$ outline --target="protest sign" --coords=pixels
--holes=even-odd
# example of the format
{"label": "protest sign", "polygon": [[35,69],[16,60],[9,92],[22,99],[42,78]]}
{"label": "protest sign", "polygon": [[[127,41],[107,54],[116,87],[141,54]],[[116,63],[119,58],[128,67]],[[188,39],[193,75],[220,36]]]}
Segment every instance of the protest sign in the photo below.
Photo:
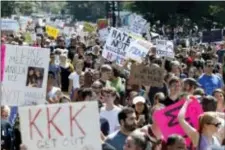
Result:
{"label": "protest sign", "polygon": [[90,102],[86,102],[62,104],[45,105],[41,105],[29,107],[19,107],[20,122],[22,138],[23,143],[26,143],[28,150],[38,150],[42,149],[57,150],[101,150],[100,128],[98,106],[97,101]]}
{"label": "protest sign", "polygon": [[203,34],[202,37],[202,43],[209,43],[214,42],[223,41],[223,30],[219,29],[210,31],[205,31],[201,34]]}
{"label": "protest sign", "polygon": [[75,29],[72,27],[67,26],[63,28],[63,33],[64,33],[70,37],[71,37],[71,35],[75,33]]}
{"label": "protest sign", "polygon": [[91,24],[86,22],[85,21],[83,30],[87,32],[94,32],[96,30],[95,26],[94,26]]}
{"label": "protest sign", "polygon": [[126,33],[119,30],[115,28],[111,28],[109,36],[107,38],[106,43],[103,50],[102,56],[106,59],[110,61],[116,62],[117,64],[122,65],[124,63],[125,59],[126,53],[130,45],[130,44],[134,39]]}
{"label": "protest sign", "polygon": [[4,70],[4,76],[2,84],[2,104],[5,105],[16,106],[20,105],[41,104],[45,103],[46,93],[47,79],[49,60],[49,49],[45,49],[36,47],[20,46],[10,45],[6,45],[5,63]]}
{"label": "protest sign", "polygon": [[48,25],[46,25],[46,32],[48,35],[49,36],[50,36],[56,39],[59,33],[59,29],[56,28]]}
{"label": "protest sign", "polygon": [[106,19],[98,19],[97,21],[97,25],[98,29],[103,29],[108,27],[108,20]]}
{"label": "protest sign", "polygon": [[132,42],[130,45],[126,54],[126,58],[129,59],[131,59],[137,61],[139,63],[141,63],[144,57],[146,57],[146,56],[148,53],[152,45],[152,44],[146,41],[141,40],[137,40],[137,41]]}
{"label": "protest sign", "polygon": [[[159,127],[165,139],[167,140],[168,136],[172,134],[176,134],[183,135],[184,138],[186,138],[186,141],[189,146],[190,144],[190,139],[189,139],[180,125],[177,118],[179,112],[186,100],[183,99],[178,102],[163,109],[157,111],[153,114],[153,118],[156,122],[156,123]],[[199,115],[203,113],[203,111],[197,99],[193,98],[191,99],[193,99],[188,106],[186,114],[186,121],[195,128],[198,129],[198,119]]]}
{"label": "protest sign", "polygon": [[109,32],[108,28],[104,28],[104,29],[99,30],[99,37],[100,41],[106,41],[107,38],[109,34]]}
{"label": "protest sign", "polygon": [[157,54],[158,56],[163,57],[174,58],[175,54],[174,53],[174,47],[172,42],[167,40],[156,40],[156,46]]}
{"label": "protest sign", "polygon": [[18,21],[11,19],[1,19],[1,31],[10,31],[15,32],[19,31],[19,27],[20,29]]}
{"label": "protest sign", "polygon": [[133,21],[132,21],[130,26],[130,30],[135,33],[142,34],[144,29],[147,22],[146,20],[139,15],[135,15],[135,17]]}
{"label": "protest sign", "polygon": [[130,84],[151,86],[158,87],[162,87],[164,82],[164,70],[158,66],[157,66],[153,64],[149,66],[150,65],[138,64],[132,64],[131,69],[130,77],[129,80]]}

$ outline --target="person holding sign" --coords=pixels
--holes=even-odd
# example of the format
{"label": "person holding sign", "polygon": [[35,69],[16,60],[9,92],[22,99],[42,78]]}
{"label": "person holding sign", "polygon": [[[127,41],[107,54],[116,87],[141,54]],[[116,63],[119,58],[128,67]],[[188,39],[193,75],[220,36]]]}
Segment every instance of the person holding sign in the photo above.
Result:
{"label": "person holding sign", "polygon": [[199,129],[198,131],[194,128],[185,120],[185,116],[187,109],[189,105],[192,100],[192,98],[189,98],[184,104],[180,111],[178,115],[178,119],[181,126],[185,132],[191,140],[194,148],[198,150],[205,150],[209,149],[212,145],[220,146],[225,137],[224,128],[225,127],[221,128],[220,129],[221,123],[218,117],[223,117],[223,119],[225,119],[225,115],[223,114],[218,113],[214,112],[206,112],[199,116]]}

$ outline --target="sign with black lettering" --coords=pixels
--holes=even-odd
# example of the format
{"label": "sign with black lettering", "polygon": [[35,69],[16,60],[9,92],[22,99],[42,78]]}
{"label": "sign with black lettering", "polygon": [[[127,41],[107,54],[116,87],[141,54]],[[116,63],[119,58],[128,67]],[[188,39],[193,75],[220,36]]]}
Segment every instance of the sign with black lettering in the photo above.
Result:
{"label": "sign with black lettering", "polygon": [[115,28],[111,28],[110,33],[107,38],[102,55],[104,58],[110,61],[115,62],[120,65],[122,65],[124,62],[126,58],[126,54],[131,42],[135,40],[132,37],[126,33],[119,30]]}
{"label": "sign with black lettering", "polygon": [[156,45],[157,55],[161,57],[165,57],[174,58],[175,55],[174,50],[174,46],[172,42],[173,41],[163,40],[156,40]]}
{"label": "sign with black lettering", "polygon": [[49,57],[50,49],[44,49],[36,47],[21,46],[11,45],[6,45],[6,50],[4,68],[4,77],[2,83],[2,87],[1,91],[2,95],[2,105],[10,105],[15,106],[22,105],[37,104],[41,104],[45,103],[46,88],[47,84],[47,78],[49,61]]}
{"label": "sign with black lettering", "polygon": [[[98,107],[97,100],[92,102],[87,102],[62,104],[42,105],[27,107],[20,107],[19,109],[21,132],[22,136],[22,140],[27,146],[28,150],[65,150],[101,150],[100,127]],[[86,118],[91,118],[91,120]]]}

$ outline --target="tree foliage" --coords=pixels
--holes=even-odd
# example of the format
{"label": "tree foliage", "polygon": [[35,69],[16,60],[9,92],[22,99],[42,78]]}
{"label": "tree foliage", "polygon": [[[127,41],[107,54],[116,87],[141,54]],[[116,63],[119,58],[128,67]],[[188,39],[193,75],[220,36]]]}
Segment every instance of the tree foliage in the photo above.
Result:
{"label": "tree foliage", "polygon": [[126,8],[130,8],[131,11],[139,13],[143,15],[146,19],[152,23],[154,23],[159,20],[160,20],[161,24],[169,24],[173,26],[174,25],[185,24],[184,20],[186,19],[190,19],[192,23],[196,23],[200,27],[204,27],[210,29],[214,24],[214,22],[217,22],[217,25],[221,27],[221,26],[225,25],[225,3],[223,2],[205,1],[163,1],[165,2],[159,1],[136,1],[131,4],[129,3],[130,6],[126,6]]}
{"label": "tree foliage", "polygon": [[10,17],[14,12],[15,5],[15,1],[1,1],[1,17]]}

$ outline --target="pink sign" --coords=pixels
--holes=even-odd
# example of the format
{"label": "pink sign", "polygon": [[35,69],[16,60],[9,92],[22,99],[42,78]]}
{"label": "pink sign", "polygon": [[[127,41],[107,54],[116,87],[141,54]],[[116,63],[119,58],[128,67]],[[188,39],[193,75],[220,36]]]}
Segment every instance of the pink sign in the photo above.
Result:
{"label": "pink sign", "polygon": [[1,44],[1,54],[0,52],[1,58],[1,67],[0,65],[1,73],[0,80],[2,83],[4,75],[5,59],[5,52],[6,46],[3,44]]}
{"label": "pink sign", "polygon": [[[181,135],[186,138],[186,142],[190,147],[190,140],[180,125],[177,117],[179,112],[183,105],[185,101],[186,100],[180,100],[180,101],[172,105],[160,110],[156,111],[153,115],[154,118],[158,118],[156,119],[155,119],[157,124],[160,128],[162,133],[163,134],[165,139],[167,140],[168,136],[172,134],[177,134]],[[185,120],[195,128],[198,129],[198,116],[203,113],[202,107],[201,106],[197,100],[198,99],[193,98],[193,99],[190,103],[187,109],[186,116]]]}

